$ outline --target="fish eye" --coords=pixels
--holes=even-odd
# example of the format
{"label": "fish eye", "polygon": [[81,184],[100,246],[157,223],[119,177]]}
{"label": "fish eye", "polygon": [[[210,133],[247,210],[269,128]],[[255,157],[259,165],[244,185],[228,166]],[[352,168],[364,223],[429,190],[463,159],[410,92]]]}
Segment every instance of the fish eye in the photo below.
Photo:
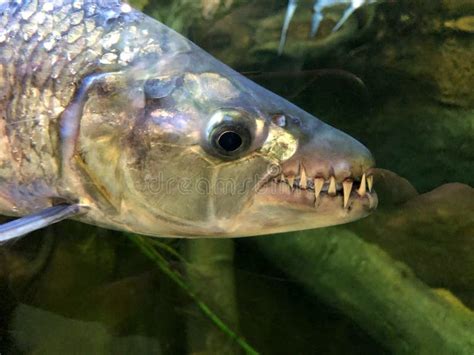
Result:
{"label": "fish eye", "polygon": [[239,134],[238,132],[230,131],[225,131],[217,138],[217,142],[222,149],[228,152],[232,152],[238,149],[242,144],[242,138]]}
{"label": "fish eye", "polygon": [[246,152],[250,145],[251,137],[249,130],[244,125],[225,123],[214,128],[210,136],[210,142],[216,153],[225,158],[236,158],[241,156]]}
{"label": "fish eye", "polygon": [[202,140],[203,147],[209,154],[227,160],[237,159],[248,153],[252,146],[254,138],[255,126],[255,121],[250,114],[245,111],[231,108],[224,108],[216,111],[210,118],[205,129],[205,139]]}

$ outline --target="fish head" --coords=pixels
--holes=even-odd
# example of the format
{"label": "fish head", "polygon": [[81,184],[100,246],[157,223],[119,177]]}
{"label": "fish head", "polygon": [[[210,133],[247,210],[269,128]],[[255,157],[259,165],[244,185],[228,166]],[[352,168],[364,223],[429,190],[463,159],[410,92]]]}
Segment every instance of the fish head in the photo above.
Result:
{"label": "fish head", "polygon": [[[99,102],[93,104],[96,116],[101,107],[110,117],[116,109],[122,131],[118,140],[105,139],[102,148],[94,147],[101,139],[89,139],[87,151],[91,154],[111,155],[112,141],[118,141],[114,160],[93,158],[88,160],[99,162],[91,169],[102,176],[98,178],[115,202],[117,213],[103,224],[148,235],[189,237],[196,236],[235,237],[266,234],[322,227],[349,222],[368,215],[377,206],[377,197],[371,186],[371,171],[375,161],[366,147],[348,135],[332,127],[228,67],[182,37],[176,37],[182,48],[158,57],[149,57],[128,71],[125,100],[114,106]],[[95,134],[100,130],[95,123],[89,130]],[[111,170],[107,179],[102,171]]]}

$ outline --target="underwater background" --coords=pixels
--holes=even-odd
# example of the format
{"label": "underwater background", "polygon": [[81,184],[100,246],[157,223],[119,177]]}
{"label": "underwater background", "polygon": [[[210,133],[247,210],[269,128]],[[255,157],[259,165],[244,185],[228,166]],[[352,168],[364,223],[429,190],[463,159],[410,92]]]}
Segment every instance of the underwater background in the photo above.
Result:
{"label": "underwater background", "polygon": [[309,38],[313,2],[301,0],[290,26],[283,54],[277,54],[287,0],[131,0],[132,5],[172,27],[233,68],[364,143],[376,157],[378,169],[375,184],[381,207],[370,217],[342,226],[272,236],[229,240],[186,240],[149,238],[102,229],[74,222],[63,222],[33,234],[12,245],[0,246],[0,354],[392,354],[474,354],[474,149],[474,2],[470,0],[387,0],[364,6],[355,12],[338,32],[331,32],[348,4],[327,7],[316,38]]}

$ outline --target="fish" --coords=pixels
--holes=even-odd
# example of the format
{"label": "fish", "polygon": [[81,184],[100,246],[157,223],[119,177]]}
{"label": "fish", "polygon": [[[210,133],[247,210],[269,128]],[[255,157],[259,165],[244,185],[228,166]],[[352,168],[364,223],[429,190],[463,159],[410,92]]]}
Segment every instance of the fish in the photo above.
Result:
{"label": "fish", "polygon": [[243,237],[322,227],[349,222],[369,215],[377,207],[377,196],[372,187],[374,158],[363,144],[257,84],[219,61],[183,36],[125,3],[113,0],[17,0],[0,2],[0,214],[17,218],[0,226],[0,242],[6,242],[65,219],[72,219],[105,228],[158,237]]}
{"label": "fish", "polygon": [[[374,3],[381,0],[314,0],[312,11],[310,38],[315,37],[324,18],[324,9],[344,4],[350,5],[345,10],[341,17],[333,28],[331,32],[334,33],[338,31],[352,15],[355,11],[363,6]],[[288,0],[287,7],[280,37],[280,42],[278,51],[280,55],[283,54],[288,32],[289,26],[299,4],[300,0]]]}

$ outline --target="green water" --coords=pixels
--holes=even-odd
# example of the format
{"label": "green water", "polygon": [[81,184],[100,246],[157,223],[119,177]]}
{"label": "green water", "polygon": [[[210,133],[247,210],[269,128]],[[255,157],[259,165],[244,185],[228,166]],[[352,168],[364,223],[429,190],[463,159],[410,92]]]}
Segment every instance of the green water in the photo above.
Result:
{"label": "green water", "polygon": [[369,147],[382,170],[376,182],[381,206],[375,214],[358,222],[342,226],[276,236],[231,240],[159,240],[162,244],[151,244],[150,240],[72,222],[64,222],[30,236],[10,246],[0,247],[0,354],[238,354],[253,349],[263,354],[470,354],[474,353],[474,158],[474,4],[471,0],[410,1],[389,1],[360,9],[336,35],[330,32],[344,8],[329,9],[316,39],[308,39],[312,2],[302,0],[290,29],[284,55],[276,55],[286,0],[180,1],[140,0],[133,3],[178,30],[218,58],[334,126],[346,131]]}

